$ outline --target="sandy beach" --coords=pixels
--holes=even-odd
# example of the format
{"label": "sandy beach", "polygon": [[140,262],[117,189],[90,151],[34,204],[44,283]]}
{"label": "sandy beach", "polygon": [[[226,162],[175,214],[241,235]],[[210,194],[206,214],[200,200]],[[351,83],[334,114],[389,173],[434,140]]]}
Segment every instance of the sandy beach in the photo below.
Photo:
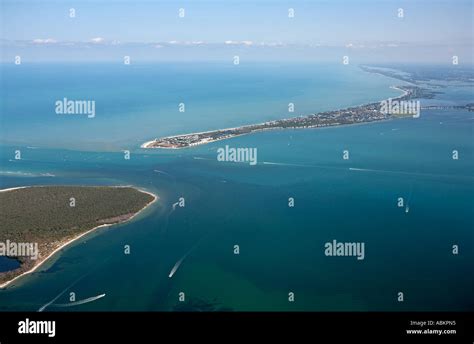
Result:
{"label": "sandy beach", "polygon": [[141,148],[149,148],[148,145],[156,141],[156,138],[155,140],[151,140],[144,143],[139,147]]}
{"label": "sandy beach", "polygon": [[[159,198],[158,196],[152,193],[136,187],[132,186],[114,186],[118,188],[130,187],[147,194],[153,197],[153,200],[150,202],[139,211],[130,217],[123,221],[112,223],[108,223],[99,225],[90,229],[85,232],[78,235],[73,238],[60,243],[60,245],[47,255],[45,258],[39,259],[35,262],[35,264],[30,270],[26,271],[10,280],[0,284],[0,289],[4,289],[10,285],[15,281],[24,276],[32,273],[39,269],[41,266],[57,253],[74,242],[100,228],[105,227],[126,223],[126,222],[130,221],[158,200]],[[20,189],[31,187],[41,187],[41,185],[37,186],[25,186],[9,188],[0,190],[0,192],[5,192]]]}
{"label": "sandy beach", "polygon": [[[215,138],[211,139],[207,138],[201,140],[184,146],[153,146],[153,144],[160,140],[177,138],[178,137],[216,133],[226,131],[237,130],[254,125],[242,125],[244,126],[213,130],[200,132],[196,132],[163,137],[159,139],[150,140],[142,144],[139,148],[150,149],[170,149],[172,150],[189,148],[210,143],[237,137],[263,131],[272,130],[298,129],[317,128],[322,128],[320,127],[301,127],[273,128],[254,129],[248,132],[237,134],[232,134],[231,136]],[[395,97],[381,100],[378,102],[386,101],[390,99],[395,100],[408,96],[409,92],[397,86],[390,86],[390,88],[401,92],[403,93]],[[353,108],[366,106],[368,104],[361,104],[351,107]],[[274,121],[260,123],[255,125],[263,125]],[[340,123],[336,125],[330,125],[330,127],[341,126]],[[298,116],[301,117],[306,117],[310,115]],[[370,123],[369,121],[364,123]]]}
{"label": "sandy beach", "polygon": [[24,186],[20,187],[14,187],[0,190],[0,192],[5,192],[14,190],[27,188],[29,186]]}

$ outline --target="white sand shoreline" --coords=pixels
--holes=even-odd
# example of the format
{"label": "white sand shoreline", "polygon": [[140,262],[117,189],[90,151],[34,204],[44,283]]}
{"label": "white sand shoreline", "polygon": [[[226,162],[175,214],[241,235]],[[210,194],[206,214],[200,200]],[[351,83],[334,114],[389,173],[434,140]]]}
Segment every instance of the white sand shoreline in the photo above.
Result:
{"label": "white sand shoreline", "polygon": [[[29,270],[15,277],[10,280],[0,284],[0,289],[4,289],[12,283],[18,279],[26,275],[33,273],[58,252],[72,243],[92,232],[99,228],[111,226],[125,223],[130,221],[158,200],[160,197],[148,191],[132,186],[111,186],[118,188],[130,187],[147,194],[153,197],[153,200],[146,205],[140,210],[132,216],[124,221],[114,223],[106,224],[102,224],[91,229],[85,232],[80,234],[64,243],[54,250],[48,256],[43,259],[38,261],[36,265]],[[5,189],[0,190],[0,192],[3,192],[32,187],[41,187],[42,185],[36,186],[26,186],[16,187]]]}
{"label": "white sand shoreline", "polygon": [[[196,143],[182,147],[170,146],[172,147],[149,146],[159,140],[158,138],[146,142],[141,145],[140,148],[145,149],[159,149],[174,150],[190,148],[223,140],[227,140],[232,138],[270,130],[304,129],[316,129],[328,127],[333,127],[346,126],[338,124],[336,125],[332,125],[320,127],[289,127],[283,128],[279,127],[273,128],[265,128],[249,131],[251,132],[234,135],[230,137],[221,137],[216,139],[200,141]],[[185,136],[198,135],[231,130],[241,129],[245,127],[256,125],[261,125],[280,120],[273,120],[271,121],[255,124],[244,125],[237,127],[228,128],[184,134],[173,135],[160,138],[161,139],[167,139]],[[389,97],[378,102],[386,101],[390,99],[395,100],[399,99],[409,94],[409,92],[397,86],[390,86],[389,88],[402,92],[403,93],[393,98]],[[353,108],[365,106],[371,103],[358,104],[360,105],[351,106],[348,108]],[[382,121],[380,119],[375,121],[371,121],[360,123],[352,123],[355,124],[363,124]],[[302,115],[301,117],[306,117],[310,115]]]}
{"label": "white sand shoreline", "polygon": [[11,191],[15,190],[20,189],[28,188],[30,186],[22,186],[20,187],[14,187],[5,189],[1,189],[0,192],[4,192]]}

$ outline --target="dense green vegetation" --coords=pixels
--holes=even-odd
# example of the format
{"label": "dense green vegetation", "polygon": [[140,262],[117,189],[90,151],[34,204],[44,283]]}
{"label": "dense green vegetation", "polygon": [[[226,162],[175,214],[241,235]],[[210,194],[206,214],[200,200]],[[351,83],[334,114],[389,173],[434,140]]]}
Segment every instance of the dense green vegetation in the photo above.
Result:
{"label": "dense green vegetation", "polygon": [[0,192],[0,243],[12,242],[21,243],[38,243],[39,259],[33,260],[23,257],[18,257],[22,267],[11,271],[0,273],[0,282],[6,282],[35,266],[62,244],[99,225],[107,223],[117,223],[127,220],[153,200],[153,196],[130,187],[93,187],[71,186],[39,186]]}
{"label": "dense green vegetation", "polygon": [[[0,242],[7,240],[19,242],[51,242],[79,234],[111,219],[110,223],[125,219],[124,215],[130,216],[142,209],[145,205],[154,200],[152,196],[130,187],[93,187],[71,186],[48,186],[44,187],[31,187],[4,192],[0,192]],[[71,198],[75,198],[75,205],[71,207]]]}

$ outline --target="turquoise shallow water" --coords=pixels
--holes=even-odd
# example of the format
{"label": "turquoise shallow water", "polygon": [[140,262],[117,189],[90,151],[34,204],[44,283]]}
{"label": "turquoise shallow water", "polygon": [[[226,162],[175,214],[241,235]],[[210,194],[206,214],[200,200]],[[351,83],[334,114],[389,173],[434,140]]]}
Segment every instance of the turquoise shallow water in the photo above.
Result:
{"label": "turquoise shallow water", "polygon": [[[123,160],[123,153],[101,144],[94,151],[48,148],[31,149],[19,144],[1,146],[1,186],[58,184],[121,185],[132,184],[157,193],[161,200],[133,222],[103,230],[88,237],[62,252],[41,271],[22,279],[18,285],[0,292],[0,310],[36,310],[66,290],[56,303],[67,303],[70,291],[80,299],[106,293],[105,298],[87,304],[65,308],[50,306],[48,310],[173,310],[178,304],[178,293],[185,292],[187,300],[195,304],[199,300],[218,309],[247,310],[470,310],[474,308],[472,264],[474,260],[473,211],[474,177],[473,114],[465,111],[426,111],[420,118],[327,129],[275,131],[261,133],[180,151],[147,151],[133,148],[131,160]],[[216,149],[226,144],[237,147],[258,147],[257,166],[216,161]],[[359,261],[352,257],[325,257],[324,243],[334,240],[365,242],[365,260]],[[384,79],[385,87],[378,94],[368,90],[363,96],[340,100],[355,104],[395,94],[388,87],[394,80]],[[408,213],[396,206],[399,196],[408,199],[410,208]],[[173,210],[172,203],[185,196],[186,207]],[[315,98],[308,87],[299,95],[308,101]],[[22,149],[22,161],[12,160],[15,149]],[[17,123],[6,123],[5,127],[17,128],[16,136],[24,129]],[[231,117],[215,118],[221,125],[238,119]],[[405,303],[395,301],[398,291],[405,292]],[[460,255],[451,255],[452,244],[459,244]],[[181,258],[181,264],[171,279],[167,276]],[[176,130],[170,116],[169,123],[163,130],[169,132]],[[201,128],[213,126],[209,118],[195,127]],[[450,159],[453,148],[459,150],[460,160]],[[338,99],[334,96],[322,105],[332,107]],[[123,245],[131,245],[131,255],[123,255]],[[343,160],[341,152],[346,149],[350,151],[350,160]],[[288,292],[295,292],[295,303],[288,302]],[[294,197],[296,206],[288,208],[288,197]],[[146,127],[144,132],[131,132],[137,137],[148,136]],[[240,255],[233,255],[233,246],[240,245]],[[254,85],[256,75],[248,80]],[[58,135],[58,146],[63,143]],[[375,84],[382,81],[378,75]]]}
{"label": "turquoise shallow water", "polygon": [[[2,143],[36,145],[44,147],[67,148],[82,150],[114,150],[137,147],[145,140],[168,135],[230,127],[305,114],[346,106],[355,105],[394,96],[401,92],[388,88],[395,83],[402,83],[378,75],[365,73],[355,66],[288,64],[244,64],[237,66],[226,64],[185,64],[117,65],[105,64],[64,64],[0,65],[3,84],[2,101]],[[75,100],[90,100],[96,103],[96,118],[90,119],[85,115],[56,115],[55,102],[64,98]],[[295,113],[289,113],[287,105],[291,102],[295,104]],[[185,103],[185,112],[179,112],[179,103]]]}

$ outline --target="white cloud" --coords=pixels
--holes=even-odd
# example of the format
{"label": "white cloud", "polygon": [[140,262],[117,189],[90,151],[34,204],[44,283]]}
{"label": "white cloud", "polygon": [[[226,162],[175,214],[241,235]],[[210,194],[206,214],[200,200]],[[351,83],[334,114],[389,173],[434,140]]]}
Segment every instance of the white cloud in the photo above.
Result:
{"label": "white cloud", "polygon": [[246,40],[242,41],[236,41],[228,40],[224,42],[224,44],[229,45],[242,45],[249,46],[253,45],[253,42],[251,41]]}
{"label": "white cloud", "polygon": [[285,45],[281,42],[262,42],[258,44],[261,46],[264,47],[281,47]]}
{"label": "white cloud", "polygon": [[[367,47],[368,46],[364,43],[349,43],[344,46],[347,48],[363,49]],[[370,48],[370,45],[369,46]]]}
{"label": "white cloud", "polygon": [[35,44],[52,44],[57,43],[57,40],[51,38],[48,38],[44,39],[34,39],[33,42]]}
{"label": "white cloud", "polygon": [[[206,43],[203,41],[182,41],[173,40],[163,43],[166,44],[173,45],[186,46],[196,46],[203,45]],[[158,41],[158,45],[164,44],[160,42],[159,43]]]}
{"label": "white cloud", "polygon": [[93,38],[89,41],[96,44],[98,44],[102,43],[106,40],[104,38],[100,37],[95,37],[97,38]]}

